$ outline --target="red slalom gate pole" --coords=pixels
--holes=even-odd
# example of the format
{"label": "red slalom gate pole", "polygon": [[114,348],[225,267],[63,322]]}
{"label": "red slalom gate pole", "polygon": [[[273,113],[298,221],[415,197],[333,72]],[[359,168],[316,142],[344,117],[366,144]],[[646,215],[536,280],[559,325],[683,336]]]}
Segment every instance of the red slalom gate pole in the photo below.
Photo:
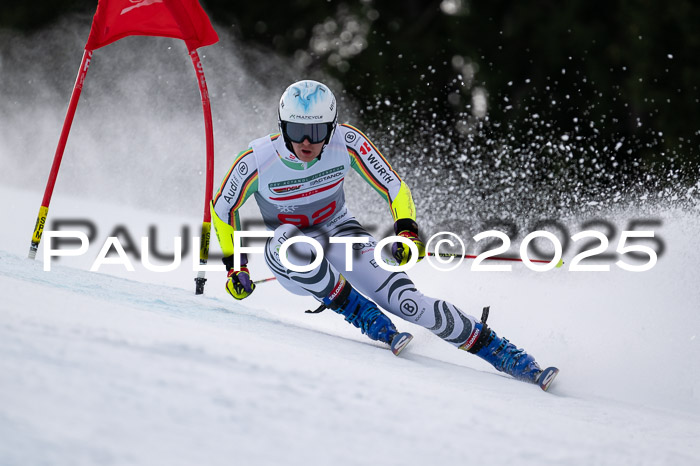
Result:
{"label": "red slalom gate pole", "polygon": [[[212,198],[214,166],[214,149],[213,128],[210,101],[202,64],[196,49],[191,49],[189,53],[191,59],[194,67],[199,87],[202,103],[205,126],[206,140],[206,167],[205,198],[203,220],[200,241],[200,266],[207,265],[208,259],[211,231],[211,216],[210,205]],[[203,294],[206,280],[204,270],[199,270],[195,282],[195,294]]]}
{"label": "red slalom gate pole", "polygon": [[28,257],[34,259],[36,255],[48,214],[48,210],[56,180],[77,106],[90,63],[93,51],[86,49],[84,52],[77,77],[74,86],[58,144],[40,208],[37,218],[30,246]]}

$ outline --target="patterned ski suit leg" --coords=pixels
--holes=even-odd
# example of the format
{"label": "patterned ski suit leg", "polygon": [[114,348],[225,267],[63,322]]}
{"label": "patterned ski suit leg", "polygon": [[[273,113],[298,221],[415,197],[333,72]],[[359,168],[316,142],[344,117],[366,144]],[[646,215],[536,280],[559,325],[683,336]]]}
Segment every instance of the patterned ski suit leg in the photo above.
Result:
{"label": "patterned ski suit leg", "polygon": [[[329,263],[325,258],[316,269],[306,272],[299,272],[293,271],[282,264],[279,253],[281,245],[290,238],[304,235],[295,225],[283,224],[276,229],[273,236],[267,241],[265,249],[265,260],[268,266],[281,285],[293,294],[305,296],[311,295],[320,301],[325,297],[329,295],[339,278],[339,273]],[[288,259],[293,265],[305,266],[310,264],[316,259],[316,253],[313,247],[307,243],[302,242],[292,245],[287,252]],[[321,243],[323,248],[324,243],[322,238],[313,238]]]}
{"label": "patterned ski suit leg", "polygon": [[[334,227],[312,235],[323,246],[325,258],[317,269],[310,272],[301,273],[288,271],[279,261],[279,254],[275,255],[275,250],[280,241],[291,235],[302,234],[296,227],[284,225],[276,229],[274,237],[269,240],[266,252],[266,259],[271,269],[285,288],[296,294],[313,294],[318,300],[328,294],[337,281],[340,273],[359,291],[386,311],[412,323],[425,327],[447,342],[457,347],[462,346],[470,337],[474,329],[475,319],[448,302],[427,296],[418,291],[406,272],[390,272],[381,268],[374,259],[374,250],[377,242],[353,217]],[[368,241],[353,246],[353,256],[352,270],[346,270],[346,244],[329,243],[327,238],[334,237],[369,237]],[[311,262],[312,247],[300,242],[298,246],[307,246],[305,255],[306,265]],[[388,254],[388,246],[383,253]]]}

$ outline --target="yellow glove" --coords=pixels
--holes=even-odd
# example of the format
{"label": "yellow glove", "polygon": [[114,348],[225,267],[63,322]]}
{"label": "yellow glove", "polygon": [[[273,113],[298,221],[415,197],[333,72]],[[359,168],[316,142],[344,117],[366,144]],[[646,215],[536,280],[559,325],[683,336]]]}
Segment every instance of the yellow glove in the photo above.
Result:
{"label": "yellow glove", "polygon": [[[396,222],[394,227],[397,235],[411,240],[417,248],[418,252],[418,261],[422,260],[425,256],[425,245],[418,235],[418,229],[416,224],[413,220],[407,219],[401,219]],[[401,242],[397,242],[392,245],[392,256],[396,259],[400,266],[407,264],[411,258],[411,250],[408,245]]]}
{"label": "yellow glove", "polygon": [[226,284],[226,289],[229,294],[236,299],[239,300],[243,299],[250,295],[255,290],[255,284],[251,281],[248,267],[243,265],[239,271],[230,270],[228,273],[228,278]]}
{"label": "yellow glove", "polygon": [[247,267],[247,254],[241,254],[241,266],[240,270],[236,271],[233,268],[233,256],[228,256],[223,258],[223,262],[228,270],[226,289],[229,294],[234,298],[238,300],[244,299],[254,291],[255,285],[251,280],[249,270]]}

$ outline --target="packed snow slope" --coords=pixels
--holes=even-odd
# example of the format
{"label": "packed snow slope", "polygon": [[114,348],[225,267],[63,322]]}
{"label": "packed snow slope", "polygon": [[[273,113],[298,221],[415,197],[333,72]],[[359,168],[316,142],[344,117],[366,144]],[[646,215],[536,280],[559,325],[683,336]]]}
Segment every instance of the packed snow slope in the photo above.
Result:
{"label": "packed snow slope", "polygon": [[[468,263],[447,274],[421,262],[409,273],[423,292],[449,300],[477,317],[483,305],[491,305],[490,326],[536,356],[543,365],[557,365],[562,371],[549,393],[501,375],[481,360],[451,347],[423,329],[394,317],[400,330],[413,332],[416,338],[398,359],[384,346],[369,340],[329,310],[316,316],[302,313],[316,302],[287,293],[275,282],[262,284],[249,299],[237,303],[223,291],[224,272],[209,272],[205,295],[194,296],[190,255],[177,270],[167,273],[148,272],[133,258],[136,271],[128,273],[122,265],[103,265],[97,273],[88,270],[111,230],[121,224],[137,239],[152,225],[159,226],[159,249],[172,252],[172,237],[181,231],[182,218],[87,200],[55,197],[50,218],[81,218],[87,211],[99,230],[86,255],[51,262],[51,271],[43,271],[42,246],[36,262],[25,258],[40,193],[0,187],[5,225],[0,236],[0,465],[153,464],[337,465],[384,464],[692,464],[700,463],[700,419],[698,359],[698,252],[693,242],[698,223],[690,214],[669,212],[658,231],[668,250],[650,272],[632,273],[613,267],[609,273],[574,273],[562,268],[541,274],[516,265],[511,272],[472,272]],[[255,280],[270,275],[260,257],[254,257],[250,266]],[[197,218],[186,219],[196,232]]]}

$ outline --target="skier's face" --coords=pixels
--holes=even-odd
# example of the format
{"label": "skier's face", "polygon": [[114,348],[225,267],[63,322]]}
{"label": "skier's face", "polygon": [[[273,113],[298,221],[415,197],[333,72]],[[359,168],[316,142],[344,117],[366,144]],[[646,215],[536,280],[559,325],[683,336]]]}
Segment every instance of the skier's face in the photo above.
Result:
{"label": "skier's face", "polygon": [[311,144],[308,138],[306,138],[300,143],[292,142],[292,146],[294,150],[295,155],[303,162],[310,162],[320,155],[324,142],[322,142],[315,144]]}

